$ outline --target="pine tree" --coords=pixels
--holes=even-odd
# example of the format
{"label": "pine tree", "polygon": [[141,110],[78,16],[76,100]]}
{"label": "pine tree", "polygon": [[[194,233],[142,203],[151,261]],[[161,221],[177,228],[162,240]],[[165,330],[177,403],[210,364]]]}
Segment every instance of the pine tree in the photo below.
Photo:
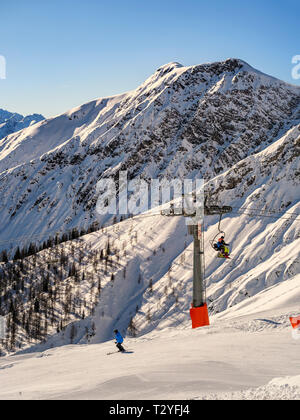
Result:
{"label": "pine tree", "polygon": [[153,293],[153,283],[152,279],[150,279],[149,284],[149,292],[152,293]]}
{"label": "pine tree", "polygon": [[35,299],[34,306],[34,311],[35,313],[39,313],[40,311],[40,303],[38,299]]}
{"label": "pine tree", "polygon": [[7,263],[8,262],[8,258],[7,251],[5,250],[3,250],[1,254],[1,262]]}
{"label": "pine tree", "polygon": [[131,317],[130,322],[128,327],[128,331],[129,333],[132,337],[136,337],[137,333],[137,329],[133,320],[133,317]]}
{"label": "pine tree", "polygon": [[17,260],[21,259],[21,254],[20,249],[18,246],[14,255],[13,260]]}
{"label": "pine tree", "polygon": [[73,324],[72,324],[70,332],[70,340],[72,344],[73,342],[73,341],[77,333],[77,330],[75,325]]}

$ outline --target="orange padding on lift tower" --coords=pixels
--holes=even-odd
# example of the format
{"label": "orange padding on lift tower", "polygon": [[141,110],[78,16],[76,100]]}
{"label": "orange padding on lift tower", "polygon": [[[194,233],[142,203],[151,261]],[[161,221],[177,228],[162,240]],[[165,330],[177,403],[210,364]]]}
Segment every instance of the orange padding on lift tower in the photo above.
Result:
{"label": "orange padding on lift tower", "polygon": [[203,306],[199,307],[193,307],[193,305],[190,309],[190,314],[192,322],[192,328],[196,328],[209,325],[209,319],[207,306],[206,302]]}
{"label": "orange padding on lift tower", "polygon": [[298,328],[299,325],[300,327],[300,316],[296,316],[298,317],[291,317],[289,318],[292,326],[294,328]]}

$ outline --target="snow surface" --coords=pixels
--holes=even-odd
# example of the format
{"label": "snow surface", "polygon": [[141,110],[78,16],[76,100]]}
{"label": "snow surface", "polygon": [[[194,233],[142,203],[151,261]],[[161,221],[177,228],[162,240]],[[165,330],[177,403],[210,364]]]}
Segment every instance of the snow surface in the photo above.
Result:
{"label": "snow surface", "polygon": [[[125,346],[129,351],[125,354],[116,353],[108,356],[107,353],[114,350],[113,342],[91,345],[72,345],[51,349],[41,352],[5,357],[0,359],[0,399],[136,399],[140,400],[155,399],[159,400],[186,399],[300,399],[299,348],[300,342],[293,339],[288,326],[283,323],[272,323],[273,312],[265,305],[264,311],[250,316],[242,316],[235,327],[231,322],[229,312],[227,320],[220,320],[215,316],[211,318],[211,326],[194,330],[187,324],[178,328],[166,328],[159,332],[150,333],[143,337],[126,339]],[[279,312],[285,320],[291,312],[280,306]],[[262,328],[258,331],[253,331],[248,326],[252,324],[261,324]],[[251,313],[252,303],[250,299],[247,306]],[[300,311],[299,302],[293,308]],[[269,297],[272,303],[273,290]]]}

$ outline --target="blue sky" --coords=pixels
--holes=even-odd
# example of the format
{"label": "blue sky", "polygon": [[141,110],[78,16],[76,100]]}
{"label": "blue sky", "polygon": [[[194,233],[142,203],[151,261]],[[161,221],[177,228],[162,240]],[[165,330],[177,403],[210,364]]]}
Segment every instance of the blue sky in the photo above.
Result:
{"label": "blue sky", "polygon": [[16,112],[27,114],[35,112],[43,114],[48,117],[65,111],[95,98],[112,95],[136,88],[161,65],[173,61],[188,65],[221,60],[231,57],[241,58],[260,70],[293,84],[300,84],[300,80],[292,80],[292,56],[300,54],[300,4],[299,0],[254,0],[250,1],[236,0],[151,0],[116,0],[112,2],[97,0],[46,0],[14,0],[1,2],[0,11],[0,55],[5,56],[7,64],[7,78],[0,81],[0,107]]}

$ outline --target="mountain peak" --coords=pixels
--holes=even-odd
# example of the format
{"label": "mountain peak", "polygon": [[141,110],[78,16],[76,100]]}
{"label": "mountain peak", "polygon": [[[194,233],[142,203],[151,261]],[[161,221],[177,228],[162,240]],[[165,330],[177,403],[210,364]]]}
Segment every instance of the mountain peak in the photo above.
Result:
{"label": "mountain peak", "polygon": [[163,65],[157,69],[157,72],[161,72],[165,73],[173,71],[175,69],[184,67],[183,65],[177,62],[170,62],[164,65]]}

